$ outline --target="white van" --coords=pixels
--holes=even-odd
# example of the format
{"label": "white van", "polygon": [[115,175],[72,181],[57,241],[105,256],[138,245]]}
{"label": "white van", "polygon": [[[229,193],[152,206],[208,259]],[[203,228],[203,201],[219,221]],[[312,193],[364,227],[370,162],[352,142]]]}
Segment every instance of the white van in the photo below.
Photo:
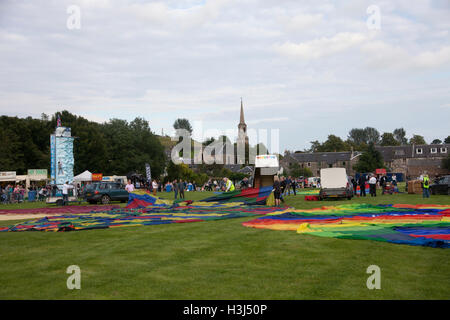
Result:
{"label": "white van", "polygon": [[319,199],[322,200],[326,198],[346,198],[350,200],[353,196],[353,186],[348,177],[345,168],[328,168],[320,170],[321,187],[319,195]]}

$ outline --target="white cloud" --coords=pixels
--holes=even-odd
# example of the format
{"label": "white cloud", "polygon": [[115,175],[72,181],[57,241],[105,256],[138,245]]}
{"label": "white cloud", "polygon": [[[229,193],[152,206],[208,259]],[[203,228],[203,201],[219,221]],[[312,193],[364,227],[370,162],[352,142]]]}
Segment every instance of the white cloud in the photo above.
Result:
{"label": "white cloud", "polygon": [[359,33],[346,33],[338,33],[331,37],[323,37],[316,39],[299,43],[287,42],[281,45],[276,45],[275,48],[279,53],[290,56],[297,57],[303,59],[317,59],[344,51],[360,44],[367,39],[366,35]]}

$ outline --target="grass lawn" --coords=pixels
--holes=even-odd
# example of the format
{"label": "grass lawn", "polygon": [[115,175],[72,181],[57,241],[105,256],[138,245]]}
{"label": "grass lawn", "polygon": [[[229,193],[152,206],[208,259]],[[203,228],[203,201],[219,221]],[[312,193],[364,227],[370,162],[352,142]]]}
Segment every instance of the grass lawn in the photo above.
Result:
{"label": "grass lawn", "polygon": [[[324,238],[287,231],[262,230],[242,227],[241,223],[251,218],[242,218],[217,221],[59,233],[49,232],[34,232],[0,233],[0,299],[450,299],[450,270],[448,266],[450,259],[450,250],[402,245],[371,241]],[[285,204],[299,208],[310,208],[325,205],[352,203],[421,203],[450,204],[450,196],[434,196],[424,201],[420,195],[397,194],[338,201],[314,202],[304,201],[304,196],[288,196]],[[66,286],[66,267],[74,264],[81,268],[81,290],[68,290]],[[370,290],[366,288],[367,267],[374,264],[381,268],[381,290]],[[187,193],[186,199],[199,199],[213,194],[208,192]],[[2,226],[13,222],[1,222]]]}

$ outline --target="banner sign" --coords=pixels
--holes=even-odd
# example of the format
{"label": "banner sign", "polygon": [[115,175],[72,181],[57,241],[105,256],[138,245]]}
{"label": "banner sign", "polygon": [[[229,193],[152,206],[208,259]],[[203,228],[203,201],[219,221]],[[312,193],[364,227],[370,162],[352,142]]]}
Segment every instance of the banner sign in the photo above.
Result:
{"label": "banner sign", "polygon": [[147,179],[150,183],[151,180],[151,169],[149,164],[147,162],[145,165],[146,169],[146,173]]}
{"label": "banner sign", "polygon": [[386,172],[386,169],[376,169],[376,174],[384,174],[385,176]]}
{"label": "banner sign", "polygon": [[15,181],[16,179],[16,171],[7,171],[3,172],[0,172],[0,181]]}
{"label": "banner sign", "polygon": [[102,181],[103,176],[102,173],[92,173],[92,181]]}
{"label": "banner sign", "polygon": [[255,161],[255,167],[261,168],[264,167],[279,167],[279,164],[277,155],[257,155]]}
{"label": "banner sign", "polygon": [[47,179],[47,169],[28,169],[28,175],[30,178],[41,179]]}

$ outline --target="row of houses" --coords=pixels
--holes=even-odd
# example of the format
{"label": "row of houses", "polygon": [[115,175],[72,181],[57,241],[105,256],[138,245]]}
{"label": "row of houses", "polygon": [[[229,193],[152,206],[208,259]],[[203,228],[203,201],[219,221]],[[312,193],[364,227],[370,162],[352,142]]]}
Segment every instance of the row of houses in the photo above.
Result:
{"label": "row of houses", "polygon": [[[448,174],[448,170],[442,168],[442,160],[449,155],[450,144],[433,144],[431,145],[414,145],[392,146],[376,146],[376,148],[382,155],[385,165],[390,172],[401,173],[408,177],[413,178],[419,176],[425,172],[432,176]],[[348,174],[353,176],[356,172],[353,168],[362,152],[347,151],[349,152],[325,152],[303,153],[286,153],[284,157],[280,162],[281,166],[286,170],[295,163],[299,163],[300,167],[310,169],[314,175],[319,175],[322,168],[328,168],[337,167],[346,168]]]}

